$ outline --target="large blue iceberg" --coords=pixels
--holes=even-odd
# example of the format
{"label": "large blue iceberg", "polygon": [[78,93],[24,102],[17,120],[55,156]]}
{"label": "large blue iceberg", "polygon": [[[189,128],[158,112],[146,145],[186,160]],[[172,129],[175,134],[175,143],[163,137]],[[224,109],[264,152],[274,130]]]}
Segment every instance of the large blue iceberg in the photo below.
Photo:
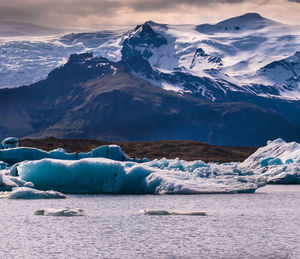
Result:
{"label": "large blue iceberg", "polygon": [[[103,158],[88,158],[77,161],[46,159],[24,163],[18,167],[19,174],[21,179],[27,182],[32,182],[36,188],[44,190],[52,190],[59,191],[63,193],[79,193],[83,194],[98,193],[131,194],[188,194],[211,193],[230,193],[253,192],[259,187],[265,185],[265,180],[258,177],[242,177],[237,173],[233,172],[231,168],[227,168],[228,173],[221,173],[221,171],[213,177],[209,176],[205,177],[196,170],[192,172],[177,170],[160,169],[154,166],[150,163],[139,164],[132,162],[121,162]],[[215,169],[211,168],[214,172]]]}
{"label": "large blue iceberg", "polygon": [[[300,144],[293,142],[287,143],[280,139],[268,142],[265,147],[260,148],[242,163],[205,163],[199,160],[195,161],[186,161],[178,159],[156,159],[151,161],[131,159],[116,145],[103,146],[95,149],[88,153],[67,153],[62,149],[58,149],[48,152],[37,149],[21,147],[0,150],[0,159],[4,161],[0,176],[0,191],[11,191],[18,187],[23,187],[45,191],[51,190],[68,194],[98,194],[102,193],[119,194],[191,194],[214,193],[250,193],[269,183],[300,183]],[[25,198],[27,193],[31,198],[36,192],[20,188]],[[39,193],[40,197],[52,197]]]}

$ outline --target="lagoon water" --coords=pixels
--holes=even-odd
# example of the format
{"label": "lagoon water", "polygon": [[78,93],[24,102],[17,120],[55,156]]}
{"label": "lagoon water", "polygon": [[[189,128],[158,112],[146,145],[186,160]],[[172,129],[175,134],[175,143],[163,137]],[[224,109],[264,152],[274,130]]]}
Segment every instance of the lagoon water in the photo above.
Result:
{"label": "lagoon water", "polygon": [[[199,195],[72,195],[63,200],[14,200],[0,199],[0,205],[1,209],[0,214],[1,219],[0,232],[0,258],[154,258],[300,258],[300,185],[270,185],[260,189],[254,194]],[[33,215],[35,210],[47,208],[64,208],[62,207],[82,208],[87,216],[63,217]],[[209,216],[163,215],[143,215],[138,212],[144,209],[159,209],[179,212],[200,211],[207,211]]]}

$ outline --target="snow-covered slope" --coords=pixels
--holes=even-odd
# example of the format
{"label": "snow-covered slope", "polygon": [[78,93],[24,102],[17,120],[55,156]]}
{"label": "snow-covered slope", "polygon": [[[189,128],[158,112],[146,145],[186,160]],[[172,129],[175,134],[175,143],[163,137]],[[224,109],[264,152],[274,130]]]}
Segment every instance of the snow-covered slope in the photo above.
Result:
{"label": "snow-covered slope", "polygon": [[[300,26],[282,24],[272,21],[254,13],[250,13],[241,16],[232,18],[213,25],[173,25],[159,24],[149,21],[130,30],[120,30],[85,33],[77,33],[48,38],[40,38],[16,39],[4,38],[0,39],[0,87],[15,87],[34,82],[44,78],[53,68],[62,65],[71,53],[86,52],[94,52],[94,56],[102,56],[114,61],[124,60],[130,62],[132,66],[132,73],[160,87],[182,93],[192,93],[198,96],[202,96],[213,101],[231,100],[233,94],[237,100],[236,94],[295,100],[299,100],[300,82],[299,76]],[[136,65],[137,63],[145,65],[144,69]]]}
{"label": "snow-covered slope", "polygon": [[107,31],[87,33],[73,33],[62,36],[34,37],[28,37],[0,38],[0,88],[8,88],[17,87],[30,84],[46,78],[49,72],[58,67],[66,63],[70,55],[74,53],[93,52],[95,56],[103,56],[108,58],[113,61],[117,61],[121,59],[121,46],[120,44],[124,30],[117,30],[115,31]]}
{"label": "snow-covered slope", "polygon": [[[247,93],[263,96],[268,96],[292,99],[299,99],[299,61],[298,54],[294,54],[299,50],[300,36],[300,26],[284,25],[264,18],[257,14],[249,14],[230,19],[214,25],[202,25],[198,26],[190,25],[175,26],[156,24],[150,21],[144,24],[153,29],[160,37],[164,38],[167,43],[163,44],[158,47],[147,45],[146,53],[152,53],[152,55],[145,55],[143,46],[134,45],[131,50],[141,49],[140,53],[156,71],[176,75],[180,72],[197,78],[181,76],[180,80],[174,81],[166,80],[164,76],[155,80],[171,84],[176,84],[184,90],[190,90],[201,94],[213,100],[218,98],[218,90],[223,91],[225,96],[228,91]],[[292,65],[285,67],[284,76],[276,70],[269,64],[284,59]],[[128,38],[146,37],[137,31],[132,31]],[[268,68],[268,75],[264,75],[260,72],[263,67]],[[207,83],[199,83],[198,78],[205,78]],[[131,55],[137,55],[133,51]],[[208,85],[214,89],[209,89]]]}

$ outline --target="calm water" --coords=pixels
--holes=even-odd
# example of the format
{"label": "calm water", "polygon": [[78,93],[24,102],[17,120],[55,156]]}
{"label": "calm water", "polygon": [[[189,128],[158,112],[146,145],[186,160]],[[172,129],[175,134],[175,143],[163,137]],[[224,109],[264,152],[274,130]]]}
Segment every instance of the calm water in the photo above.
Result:
{"label": "calm water", "polygon": [[[223,195],[159,196],[146,195],[142,196],[71,196],[64,200],[0,200],[1,211],[0,242],[1,247],[0,258],[141,258],[292,258],[300,258],[300,186],[268,186],[259,190],[254,194]],[[38,209],[67,207],[84,209],[88,216],[82,217],[67,217],[37,216],[32,213]],[[162,209],[176,211],[208,211],[209,216],[152,216],[139,214],[140,209]]]}

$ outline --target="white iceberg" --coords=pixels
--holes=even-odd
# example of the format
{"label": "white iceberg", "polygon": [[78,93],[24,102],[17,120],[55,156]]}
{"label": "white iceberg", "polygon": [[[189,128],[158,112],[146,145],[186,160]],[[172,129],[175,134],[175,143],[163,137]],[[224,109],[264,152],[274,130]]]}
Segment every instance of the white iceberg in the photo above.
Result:
{"label": "white iceberg", "polygon": [[266,178],[269,183],[286,184],[300,184],[300,144],[295,142],[288,143],[281,139],[277,139],[273,141],[268,141],[267,145],[258,149],[255,153],[250,156],[243,162],[239,165],[239,169],[243,170],[247,169],[252,170],[255,174],[260,175]]}
{"label": "white iceberg", "polygon": [[68,208],[49,208],[37,210],[34,213],[34,215],[51,216],[71,217],[74,216],[85,216],[84,210],[82,209],[71,209],[67,207]]}
{"label": "white iceberg", "polygon": [[14,188],[12,192],[8,193],[7,198],[10,199],[63,199],[67,197],[67,196],[59,192],[54,191],[50,190],[51,191],[40,191],[35,189],[24,187],[16,187],[18,188]]}

